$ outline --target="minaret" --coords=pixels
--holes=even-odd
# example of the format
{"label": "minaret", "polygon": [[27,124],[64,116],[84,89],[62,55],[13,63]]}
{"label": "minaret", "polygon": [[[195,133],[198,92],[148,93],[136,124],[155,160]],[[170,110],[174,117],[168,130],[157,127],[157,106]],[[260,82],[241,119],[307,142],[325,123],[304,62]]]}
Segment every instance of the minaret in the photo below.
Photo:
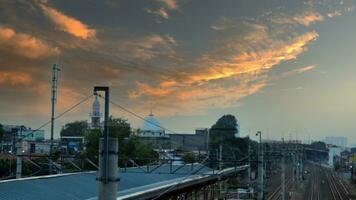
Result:
{"label": "minaret", "polygon": [[96,97],[95,95],[95,99],[92,106],[92,113],[90,114],[91,118],[91,128],[96,129],[100,128],[100,118],[101,120],[100,105],[98,99],[97,95]]}

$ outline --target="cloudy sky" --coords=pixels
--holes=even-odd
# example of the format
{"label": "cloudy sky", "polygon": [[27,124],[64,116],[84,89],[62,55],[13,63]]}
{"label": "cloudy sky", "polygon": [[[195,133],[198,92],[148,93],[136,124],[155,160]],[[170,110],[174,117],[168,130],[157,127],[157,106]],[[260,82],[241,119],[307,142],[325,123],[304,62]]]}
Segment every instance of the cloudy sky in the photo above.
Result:
{"label": "cloudy sky", "polygon": [[[209,127],[223,114],[234,114],[240,122],[242,135],[252,134],[257,130],[263,130],[265,138],[278,139],[282,137],[315,140],[331,135],[348,136],[350,144],[356,144],[356,138],[352,137],[356,132],[355,114],[356,110],[356,16],[354,9],[356,0],[238,0],[105,0],[101,1],[89,0],[63,1],[57,0],[1,0],[0,8],[0,122],[7,124],[24,124],[35,128],[50,119],[50,89],[51,63],[58,62],[60,66],[57,113],[62,112],[91,93],[94,85],[109,85],[111,90],[111,100],[143,116],[147,115],[152,104],[154,113],[165,127],[176,132],[191,133],[196,128]],[[57,133],[64,123],[75,120],[88,120],[91,100],[59,119],[56,125]],[[111,105],[111,114],[129,119],[134,127],[139,127],[143,122]]]}

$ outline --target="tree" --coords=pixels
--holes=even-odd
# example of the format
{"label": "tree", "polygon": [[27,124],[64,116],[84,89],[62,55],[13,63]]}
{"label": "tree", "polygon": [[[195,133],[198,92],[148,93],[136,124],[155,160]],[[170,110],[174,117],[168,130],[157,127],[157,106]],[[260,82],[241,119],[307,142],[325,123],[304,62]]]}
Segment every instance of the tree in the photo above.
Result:
{"label": "tree", "polygon": [[[210,130],[209,149],[210,153],[211,167],[217,167],[217,162],[219,155],[220,145],[222,145],[222,157],[223,161],[225,161],[224,165],[227,166],[235,165],[239,165],[242,163],[236,161],[247,161],[248,151],[248,147],[250,144],[251,156],[251,160],[257,160],[256,150],[257,150],[258,143],[248,138],[249,137],[243,138],[238,138],[234,136],[237,130],[237,121],[234,115],[225,115],[220,118],[217,121],[211,128]],[[256,166],[255,162],[253,162],[251,167],[255,168]]]}
{"label": "tree", "polygon": [[2,124],[0,124],[0,142],[2,142],[2,140],[5,134],[5,131]]}
{"label": "tree", "polygon": [[5,131],[2,124],[0,124],[0,154],[2,151],[2,144],[3,138],[5,134]]}
{"label": "tree", "polygon": [[119,156],[124,159],[121,161],[120,165],[124,167],[124,160],[129,159],[130,159],[134,160],[137,164],[142,165],[150,163],[156,159],[158,158],[158,154],[154,151],[152,147],[149,145],[140,140],[137,136],[132,136],[127,139],[126,139],[122,145],[121,151],[119,152]]}
{"label": "tree", "polygon": [[319,141],[315,142],[313,142],[310,146],[313,148],[321,150],[327,150],[327,146],[326,143]]}
{"label": "tree", "polygon": [[98,129],[93,129],[88,132],[85,137],[86,145],[85,143],[86,149],[84,153],[87,158],[96,163],[98,163],[99,147],[99,141],[101,136],[102,138],[102,131]]}
{"label": "tree", "polygon": [[[144,164],[148,163],[152,160],[157,158],[156,152],[148,145],[139,140],[136,136],[133,136],[131,126],[127,120],[119,118],[113,118],[112,115],[109,119],[109,133],[110,137],[118,138],[119,148],[119,165],[124,167],[124,160],[130,159],[135,160],[137,164]],[[101,130],[92,130],[88,132],[85,138],[86,140],[86,149],[85,153],[87,157],[93,161],[97,162],[98,160],[99,145],[99,141],[103,134]]]}
{"label": "tree", "polygon": [[88,124],[87,121],[74,121],[76,122],[67,123],[60,132],[61,136],[85,136],[85,134],[88,128]]}
{"label": "tree", "polygon": [[225,115],[218,119],[218,121],[211,127],[210,132],[209,145],[210,155],[209,153],[211,161],[212,160],[216,160],[219,154],[219,150],[220,150],[219,146],[222,145],[223,153],[223,159],[232,159],[235,157],[232,148],[234,148],[234,142],[235,144],[237,138],[235,137],[237,122],[235,116],[231,115]]}
{"label": "tree", "polygon": [[187,152],[183,154],[182,159],[185,164],[189,163],[193,163],[197,161],[197,156],[192,152]]}
{"label": "tree", "polygon": [[111,115],[109,118],[109,133],[110,137],[113,137],[118,138],[119,142],[119,144],[123,142],[124,139],[129,137],[131,134],[131,126],[126,119],[117,118],[113,118]]}

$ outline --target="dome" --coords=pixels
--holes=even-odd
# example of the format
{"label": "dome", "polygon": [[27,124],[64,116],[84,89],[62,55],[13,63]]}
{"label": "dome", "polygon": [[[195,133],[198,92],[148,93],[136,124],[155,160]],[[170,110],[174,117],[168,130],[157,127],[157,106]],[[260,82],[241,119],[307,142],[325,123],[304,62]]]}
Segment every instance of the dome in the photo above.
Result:
{"label": "dome", "polygon": [[146,117],[142,127],[142,131],[148,131],[157,132],[161,132],[164,130],[160,127],[161,125],[157,118],[155,118],[153,114],[151,114]]}

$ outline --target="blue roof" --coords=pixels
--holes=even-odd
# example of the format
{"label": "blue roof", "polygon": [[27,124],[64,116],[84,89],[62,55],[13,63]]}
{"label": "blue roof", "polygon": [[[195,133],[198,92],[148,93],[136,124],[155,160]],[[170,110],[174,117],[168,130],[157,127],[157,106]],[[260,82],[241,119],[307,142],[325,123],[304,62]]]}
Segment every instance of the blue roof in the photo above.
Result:
{"label": "blue roof", "polygon": [[[30,199],[43,200],[49,199],[54,200],[71,199],[76,200],[89,199],[97,197],[98,183],[96,180],[97,176],[97,172],[85,172],[81,173],[65,174],[41,177],[36,177],[4,181],[0,181],[0,200],[26,200]],[[168,183],[178,182],[188,176],[199,176],[205,174],[211,174],[211,169],[200,165],[187,165],[183,167],[176,166],[172,166],[173,170],[178,170],[173,174],[170,173],[170,165],[165,165],[158,168],[151,173],[143,173],[143,169],[137,168],[130,168],[125,172],[119,172],[118,174],[120,181],[118,184],[118,196],[121,196],[164,185]],[[200,168],[199,172],[193,174],[192,172],[196,172]],[[152,170],[154,167],[150,166]]]}

